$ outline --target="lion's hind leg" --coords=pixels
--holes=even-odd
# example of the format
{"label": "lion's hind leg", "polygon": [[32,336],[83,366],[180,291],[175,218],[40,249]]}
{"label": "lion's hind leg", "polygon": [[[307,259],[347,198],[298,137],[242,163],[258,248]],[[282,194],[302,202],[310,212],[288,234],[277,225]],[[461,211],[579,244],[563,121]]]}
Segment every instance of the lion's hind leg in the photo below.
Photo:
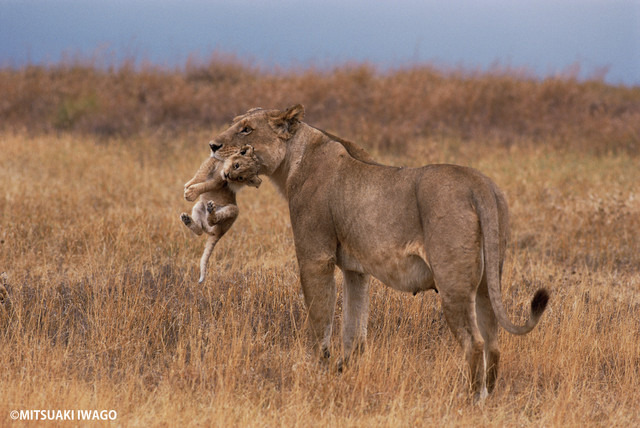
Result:
{"label": "lion's hind leg", "polygon": [[206,225],[210,226],[230,220],[235,221],[239,213],[238,207],[234,204],[230,204],[222,206],[218,206],[212,201],[208,201],[206,205],[207,219]]}
{"label": "lion's hind leg", "polygon": [[182,221],[191,231],[197,235],[201,235],[203,232],[203,227],[207,225],[207,212],[205,203],[203,201],[199,201],[193,206],[192,211],[190,217],[187,213],[182,213],[180,217]]}
{"label": "lion's hind leg", "polygon": [[201,235],[203,231],[199,224],[196,223],[190,215],[186,213],[182,213],[180,217],[180,218],[184,225],[190,229],[191,231],[197,235]]}
{"label": "lion's hind leg", "polygon": [[485,342],[486,380],[486,386],[489,394],[494,390],[496,383],[498,374],[500,355],[498,340],[498,323],[489,298],[486,280],[486,274],[482,280],[476,296],[476,308],[478,321],[478,325]]}
{"label": "lion's hind leg", "polygon": [[[476,402],[481,401],[488,395],[485,382],[485,341],[478,325],[478,319],[476,307],[476,295],[482,279],[482,268],[479,256],[480,248],[454,241],[446,243],[452,247],[441,246],[440,252],[434,254],[432,265],[435,283],[442,300],[442,306],[444,314],[451,331],[461,346],[469,367],[469,374],[472,393]],[[456,258],[452,259],[450,254],[457,254]]]}
{"label": "lion's hind leg", "polygon": [[426,250],[431,256],[430,263],[435,284],[441,297],[443,311],[451,331],[461,346],[469,367],[469,379],[474,402],[482,401],[488,394],[485,381],[485,341],[478,324],[478,315],[476,305],[477,296],[483,275],[483,262],[481,248],[482,237],[478,229],[475,213],[463,212],[458,216],[445,217],[435,225],[428,241],[432,245]]}
{"label": "lion's hind leg", "polygon": [[474,299],[470,297],[468,293],[451,293],[445,286],[441,287],[437,286],[441,290],[443,311],[448,324],[452,332],[461,346],[463,350],[469,369],[471,389],[474,396],[474,401],[480,401],[487,397],[488,393],[485,386],[485,381],[484,340],[477,325],[475,304]]}

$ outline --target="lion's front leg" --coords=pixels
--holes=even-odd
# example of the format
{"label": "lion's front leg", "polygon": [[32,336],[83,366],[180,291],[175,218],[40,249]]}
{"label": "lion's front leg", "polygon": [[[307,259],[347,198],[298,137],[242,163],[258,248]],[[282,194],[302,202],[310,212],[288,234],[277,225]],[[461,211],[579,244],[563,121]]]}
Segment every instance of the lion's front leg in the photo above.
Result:
{"label": "lion's front leg", "polygon": [[214,171],[217,161],[215,158],[209,157],[202,163],[193,178],[191,178],[188,182],[183,185],[185,189],[197,183],[202,183],[206,182],[210,172]]}
{"label": "lion's front leg", "polygon": [[230,204],[222,206],[218,206],[212,201],[208,201],[207,204],[208,222],[210,226],[223,222],[227,220],[235,220],[239,214],[239,210],[237,206],[233,204]]}
{"label": "lion's front leg", "polygon": [[196,177],[191,178],[189,181],[184,184],[184,187],[185,189],[196,183],[197,181]]}
{"label": "lion's front leg", "polygon": [[334,315],[336,299],[336,289],[334,277],[334,263],[326,259],[320,259],[318,260],[299,260],[301,283],[306,305],[309,315],[309,323],[312,342],[315,350],[319,352],[322,357],[327,358],[330,356],[330,342],[332,330],[332,323]]}
{"label": "lion's front leg", "polygon": [[193,201],[197,199],[200,195],[206,191],[204,183],[198,183],[188,186],[185,185],[184,192],[184,198],[188,201]]}

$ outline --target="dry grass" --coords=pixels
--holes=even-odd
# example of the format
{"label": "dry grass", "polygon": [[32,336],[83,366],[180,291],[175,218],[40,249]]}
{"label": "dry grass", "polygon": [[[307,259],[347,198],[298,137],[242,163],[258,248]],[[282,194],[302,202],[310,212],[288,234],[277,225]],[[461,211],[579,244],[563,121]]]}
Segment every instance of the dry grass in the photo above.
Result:
{"label": "dry grass", "polygon": [[[380,160],[396,165],[453,162],[474,166],[488,174],[506,191],[512,214],[513,238],[504,277],[503,296],[512,319],[520,319],[533,291],[543,284],[552,290],[551,306],[536,330],[522,338],[501,334],[503,366],[495,394],[481,407],[469,404],[464,360],[443,319],[437,294],[407,295],[374,283],[372,290],[369,346],[359,362],[337,375],[334,360],[325,368],[307,350],[304,312],[286,203],[267,181],[259,190],[246,189],[239,195],[240,219],[214,251],[209,279],[199,287],[197,263],[205,241],[195,238],[179,221],[179,213],[191,207],[182,198],[182,186],[204,158],[210,130],[189,132],[179,127],[173,133],[141,131],[114,138],[71,127],[71,133],[24,132],[14,129],[0,133],[0,271],[6,271],[7,296],[0,306],[0,426],[21,426],[8,417],[12,409],[115,409],[118,423],[127,426],[213,425],[218,426],[627,426],[640,424],[640,169],[631,150],[610,151],[599,140],[604,134],[569,142],[566,147],[540,145],[537,137],[524,131],[517,144],[506,144],[487,126],[475,142],[454,134],[414,135],[398,146],[379,144],[359,125],[342,136],[368,143]],[[329,121],[332,131],[347,125],[323,115],[309,104],[309,123]],[[638,97],[633,90],[603,87],[603,91],[620,92],[622,98]],[[233,98],[241,106],[224,112],[225,118],[254,104]],[[338,355],[340,316],[337,312],[333,355]],[[391,116],[380,128],[401,126],[400,118]],[[354,71],[339,71],[326,79],[341,79]],[[536,91],[554,82],[529,83]],[[566,135],[575,136],[578,131],[567,125]],[[368,76],[365,69],[363,79],[402,78]],[[408,92],[401,81],[395,90]],[[638,126],[624,121],[620,128]],[[514,139],[517,131],[503,131]],[[582,85],[568,81],[569,89]],[[637,131],[629,138],[637,144]],[[302,74],[299,81],[315,77]]]}

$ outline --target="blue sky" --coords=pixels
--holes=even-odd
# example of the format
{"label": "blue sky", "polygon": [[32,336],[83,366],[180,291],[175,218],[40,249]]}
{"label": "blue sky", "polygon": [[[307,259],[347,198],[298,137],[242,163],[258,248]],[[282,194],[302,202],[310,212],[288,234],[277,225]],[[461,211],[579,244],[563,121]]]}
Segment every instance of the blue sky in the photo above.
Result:
{"label": "blue sky", "polygon": [[399,0],[395,1],[337,0],[208,1],[198,0],[0,0],[0,66],[17,66],[27,63],[56,63],[65,55],[103,56],[107,62],[129,57],[169,66],[182,65],[191,53],[206,60],[213,50],[228,53],[262,66],[326,66],[354,61],[368,61],[384,67],[428,63],[443,67],[463,67],[471,69],[487,69],[495,65],[516,68],[524,67],[543,77],[565,71],[575,64],[581,64],[580,78],[588,78],[608,69],[605,80],[615,84],[640,85],[640,0]]}

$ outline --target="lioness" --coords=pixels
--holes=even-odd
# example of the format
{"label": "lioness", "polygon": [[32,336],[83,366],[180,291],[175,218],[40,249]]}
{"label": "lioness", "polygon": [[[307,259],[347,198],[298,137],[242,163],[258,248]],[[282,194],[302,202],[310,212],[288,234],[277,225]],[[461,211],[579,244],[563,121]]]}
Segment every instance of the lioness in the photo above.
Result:
{"label": "lioness", "polygon": [[533,329],[547,306],[549,295],[545,289],[539,289],[532,299],[529,320],[522,326],[515,326],[505,313],[501,297],[501,275],[508,237],[508,211],[504,195],[491,180],[474,169],[452,165],[431,165],[418,168],[398,168],[378,164],[362,149],[354,144],[303,123],[304,109],[300,104],[283,111],[254,109],[234,119],[230,127],[209,142],[215,157],[222,159],[230,147],[252,145],[261,165],[260,173],[268,175],[288,201],[302,288],[309,313],[310,331],[315,344],[323,356],[328,357],[336,297],[334,266],[342,269],[344,294],[342,335],[345,358],[363,346],[366,338],[369,300],[369,274],[395,289],[412,293],[432,289],[439,291],[448,325],[462,347],[470,369],[471,388],[476,399],[482,399],[495,388],[500,356],[497,337],[498,324],[513,334],[525,334]]}
{"label": "lioness", "polygon": [[204,231],[209,235],[200,262],[200,272],[199,284],[204,281],[206,274],[208,261],[216,244],[229,229],[235,221],[239,213],[236,201],[236,192],[244,185],[252,186],[258,188],[262,182],[258,175],[259,165],[252,146],[246,146],[228,151],[226,161],[220,161],[212,156],[208,158],[203,162],[193,178],[184,184],[184,196],[186,200],[193,201],[200,195],[200,200],[193,206],[191,214],[182,213],[180,217],[183,223],[197,235],[201,235]]}

